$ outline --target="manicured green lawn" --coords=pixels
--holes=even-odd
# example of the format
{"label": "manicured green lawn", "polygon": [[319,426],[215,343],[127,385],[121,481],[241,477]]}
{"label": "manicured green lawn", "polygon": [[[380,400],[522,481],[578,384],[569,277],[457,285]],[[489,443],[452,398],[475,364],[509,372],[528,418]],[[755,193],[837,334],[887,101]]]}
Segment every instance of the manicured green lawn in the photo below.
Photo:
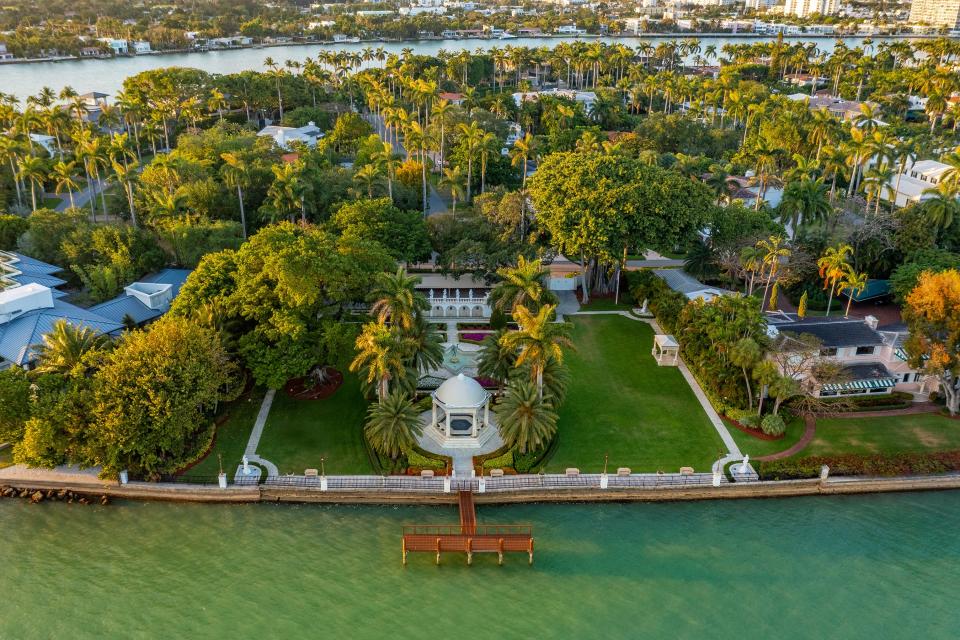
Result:
{"label": "manicured green lawn", "polygon": [[938,414],[915,414],[889,417],[817,419],[817,435],[801,454],[805,456],[853,453],[860,454],[942,451],[960,449],[960,422]]}
{"label": "manicured green lawn", "polygon": [[778,440],[762,440],[745,433],[729,425],[728,429],[743,454],[748,454],[752,457],[764,456],[780,452],[788,449],[798,441],[804,432],[804,421],[800,418],[793,418],[787,425],[787,430],[783,438]]}
{"label": "manicured green lawn", "polygon": [[222,455],[224,472],[231,478],[240,462],[265,393],[263,389],[255,388],[246,396],[240,398],[224,409],[230,417],[218,427],[215,444],[210,454],[200,463],[186,471],[187,474],[213,476],[219,473],[218,453]]}
{"label": "manicured green lawn", "polygon": [[681,466],[692,466],[698,471],[707,471],[725,447],[678,369],[671,367],[658,367],[651,354],[653,331],[647,324],[618,316],[575,316],[570,318],[574,326],[573,335],[577,350],[566,355],[571,377],[569,391],[559,417],[560,444],[548,467],[548,471],[556,472],[568,467],[578,467],[583,472],[598,472],[602,470],[605,452],[609,454],[609,470],[625,465],[636,471],[653,471],[676,472]]}
{"label": "manicured green lawn", "polygon": [[355,375],[346,372],[343,385],[330,397],[325,399],[300,401],[291,399],[281,390],[277,393],[258,448],[258,454],[276,464],[281,474],[302,474],[306,468],[321,469],[320,458],[325,457],[325,472],[330,475],[371,474],[372,470],[364,447],[362,431],[367,404],[360,391],[359,381]]}

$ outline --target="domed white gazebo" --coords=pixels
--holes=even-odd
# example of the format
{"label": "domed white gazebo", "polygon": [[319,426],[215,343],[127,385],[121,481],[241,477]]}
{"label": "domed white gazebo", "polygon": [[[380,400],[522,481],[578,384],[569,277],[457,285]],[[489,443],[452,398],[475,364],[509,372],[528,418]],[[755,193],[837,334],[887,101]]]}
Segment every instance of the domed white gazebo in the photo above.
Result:
{"label": "domed white gazebo", "polygon": [[477,381],[461,373],[444,381],[432,394],[433,403],[430,426],[435,428],[446,437],[477,437],[480,430],[490,424],[489,395]]}

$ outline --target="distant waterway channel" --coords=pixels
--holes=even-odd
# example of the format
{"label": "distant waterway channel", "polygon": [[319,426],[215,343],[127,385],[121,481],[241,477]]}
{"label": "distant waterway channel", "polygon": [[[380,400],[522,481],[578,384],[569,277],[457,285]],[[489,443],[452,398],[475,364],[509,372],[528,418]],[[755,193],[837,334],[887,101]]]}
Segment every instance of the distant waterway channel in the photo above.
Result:
{"label": "distant waterway channel", "polygon": [[[1,65],[0,70],[0,91],[17,96],[21,101],[48,86],[58,91],[68,84],[81,93],[96,91],[112,95],[119,91],[125,78],[146,70],[172,66],[187,66],[218,74],[234,73],[246,70],[265,70],[264,61],[268,56],[280,61],[296,60],[301,62],[323,50],[359,52],[368,47],[382,47],[389,53],[399,54],[405,49],[412,49],[415,54],[432,55],[442,50],[486,50],[492,47],[552,47],[557,44],[577,40],[572,37],[541,38],[436,40],[380,43],[351,43],[292,45],[246,48],[201,52],[162,53],[109,59],[83,59]],[[752,36],[723,36],[707,37],[696,34],[678,34],[673,36],[580,38],[585,41],[619,42],[634,48],[642,42],[656,43],[698,36],[703,46],[716,45],[718,53],[724,44],[770,41],[770,37]],[[823,52],[830,53],[838,40],[833,37],[784,37],[785,42],[813,42]],[[851,47],[861,45],[863,38],[843,38],[844,42]],[[884,40],[876,37],[874,43]]]}
{"label": "distant waterway channel", "polygon": [[210,505],[116,501],[106,506],[0,499],[0,638],[295,638],[583,638],[804,638],[955,638],[960,624],[955,588],[960,565],[960,491],[859,496],[645,504],[479,506],[479,522],[532,524],[536,542],[535,564],[529,567],[525,555],[508,556],[500,568],[494,555],[477,555],[469,568],[463,555],[445,554],[438,568],[431,554],[411,555],[407,567],[401,566],[400,525],[456,522],[456,508],[295,505]]}

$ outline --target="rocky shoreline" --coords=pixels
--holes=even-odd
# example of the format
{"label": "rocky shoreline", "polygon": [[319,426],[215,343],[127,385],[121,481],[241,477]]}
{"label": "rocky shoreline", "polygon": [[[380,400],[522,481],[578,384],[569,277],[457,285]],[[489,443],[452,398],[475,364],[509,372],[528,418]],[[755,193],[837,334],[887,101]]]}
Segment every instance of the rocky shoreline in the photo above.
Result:
{"label": "rocky shoreline", "polygon": [[56,501],[71,504],[75,502],[82,505],[90,505],[94,504],[107,505],[111,501],[108,495],[86,494],[67,489],[49,489],[43,490],[19,489],[8,486],[0,486],[0,498],[17,498],[27,500],[33,504],[37,504],[46,501]]}

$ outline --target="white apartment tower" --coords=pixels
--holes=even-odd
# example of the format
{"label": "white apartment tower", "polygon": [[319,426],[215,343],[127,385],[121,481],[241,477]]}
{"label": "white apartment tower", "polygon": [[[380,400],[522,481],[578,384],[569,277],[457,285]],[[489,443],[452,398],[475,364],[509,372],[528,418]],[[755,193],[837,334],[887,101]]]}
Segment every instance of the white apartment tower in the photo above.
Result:
{"label": "white apartment tower", "polygon": [[937,26],[947,27],[951,29],[960,28],[960,0],[913,0],[910,15],[910,23],[924,23]]}
{"label": "white apartment tower", "polygon": [[836,13],[839,4],[838,0],[786,0],[783,11],[784,15],[793,15],[801,18],[805,18],[813,14],[828,15]]}

